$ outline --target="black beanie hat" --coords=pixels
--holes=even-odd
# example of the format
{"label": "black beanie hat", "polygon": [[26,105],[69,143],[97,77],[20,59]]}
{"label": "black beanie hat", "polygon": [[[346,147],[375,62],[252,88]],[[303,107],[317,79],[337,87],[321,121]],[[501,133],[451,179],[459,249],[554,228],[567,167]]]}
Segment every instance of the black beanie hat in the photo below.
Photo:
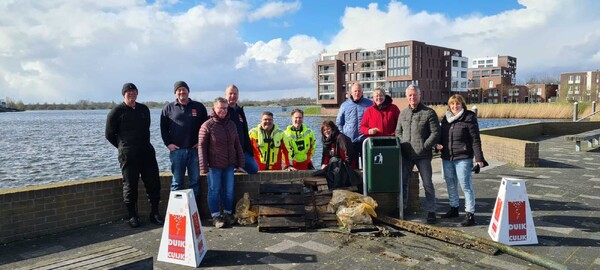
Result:
{"label": "black beanie hat", "polygon": [[138,91],[137,87],[132,83],[125,83],[123,86],[122,91],[122,95],[124,96],[126,91],[130,90],[134,90]]}
{"label": "black beanie hat", "polygon": [[174,88],[174,92],[176,92],[176,90],[180,87],[185,87],[189,92],[189,88],[186,82],[182,81],[177,81],[176,83],[175,81]]}

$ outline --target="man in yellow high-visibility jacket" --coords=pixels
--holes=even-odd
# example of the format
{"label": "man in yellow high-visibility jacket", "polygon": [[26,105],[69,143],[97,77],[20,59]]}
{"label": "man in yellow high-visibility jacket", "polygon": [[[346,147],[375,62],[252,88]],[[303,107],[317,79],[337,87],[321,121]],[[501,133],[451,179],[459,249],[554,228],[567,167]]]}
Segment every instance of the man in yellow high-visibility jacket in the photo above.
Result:
{"label": "man in yellow high-visibility jacket", "polygon": [[303,123],[303,111],[300,109],[294,109],[291,114],[292,116],[292,125],[288,126],[284,132],[285,135],[284,140],[285,145],[289,154],[289,158],[292,162],[292,164],[286,168],[291,171],[302,170],[312,170],[314,167],[311,159],[315,151],[316,143],[314,132]]}
{"label": "man in yellow high-visibility jacket", "polygon": [[249,131],[250,140],[253,148],[254,156],[260,170],[282,170],[282,160],[287,168],[290,164],[287,150],[284,143],[284,134],[273,121],[273,113],[266,111],[261,114],[261,122],[257,127],[253,128]]}

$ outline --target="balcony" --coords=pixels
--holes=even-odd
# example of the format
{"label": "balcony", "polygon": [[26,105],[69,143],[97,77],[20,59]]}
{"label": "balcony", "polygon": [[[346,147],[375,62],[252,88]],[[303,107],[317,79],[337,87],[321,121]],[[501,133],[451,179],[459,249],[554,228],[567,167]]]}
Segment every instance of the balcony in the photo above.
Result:
{"label": "balcony", "polygon": [[360,68],[360,72],[372,71],[381,70],[385,70],[386,68],[385,64],[380,66],[366,67],[362,67]]}
{"label": "balcony", "polygon": [[333,79],[330,79],[326,80],[319,80],[319,84],[333,84],[335,81]]}
{"label": "balcony", "polygon": [[385,59],[386,55],[384,54],[373,54],[375,55],[360,56],[358,60],[370,60]]}

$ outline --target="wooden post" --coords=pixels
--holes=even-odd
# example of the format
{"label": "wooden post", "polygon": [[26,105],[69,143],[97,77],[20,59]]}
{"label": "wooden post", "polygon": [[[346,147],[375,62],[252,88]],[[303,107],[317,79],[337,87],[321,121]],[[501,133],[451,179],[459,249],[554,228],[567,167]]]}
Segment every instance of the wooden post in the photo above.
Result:
{"label": "wooden post", "polygon": [[573,117],[573,122],[576,122],[578,117],[578,103],[576,102],[574,102]]}

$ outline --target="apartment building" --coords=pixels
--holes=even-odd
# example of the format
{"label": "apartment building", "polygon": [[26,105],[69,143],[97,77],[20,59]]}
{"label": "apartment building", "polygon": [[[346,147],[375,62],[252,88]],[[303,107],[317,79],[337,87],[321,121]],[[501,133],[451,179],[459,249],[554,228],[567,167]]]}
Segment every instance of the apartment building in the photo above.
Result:
{"label": "apartment building", "polygon": [[583,102],[600,101],[600,70],[594,71],[562,73],[560,77],[559,93],[559,97],[572,102]]}
{"label": "apartment building", "polygon": [[492,103],[509,102],[509,100],[514,100],[514,95],[509,97],[509,91],[516,83],[517,58],[510,56],[495,56],[493,57],[484,57],[471,59],[471,63],[468,70],[468,100],[472,103]]}
{"label": "apartment building", "polygon": [[558,84],[526,84],[528,92],[526,94],[529,96],[525,100],[526,103],[541,103],[557,101],[558,93]]}
{"label": "apartment building", "polygon": [[325,109],[336,109],[347,99],[347,92],[353,84],[360,83],[366,97],[372,97],[372,90],[377,87],[384,87],[394,100],[395,104],[405,107],[405,88],[412,83],[421,87],[422,101],[426,104],[442,104],[446,102],[452,92],[467,92],[468,81],[467,77],[468,65],[468,59],[462,56],[461,50],[454,49],[431,45],[418,41],[411,40],[398,42],[386,43],[382,49],[367,50],[363,49],[356,49],[340,51],[336,53],[323,53],[316,63],[317,81],[317,102]]}

